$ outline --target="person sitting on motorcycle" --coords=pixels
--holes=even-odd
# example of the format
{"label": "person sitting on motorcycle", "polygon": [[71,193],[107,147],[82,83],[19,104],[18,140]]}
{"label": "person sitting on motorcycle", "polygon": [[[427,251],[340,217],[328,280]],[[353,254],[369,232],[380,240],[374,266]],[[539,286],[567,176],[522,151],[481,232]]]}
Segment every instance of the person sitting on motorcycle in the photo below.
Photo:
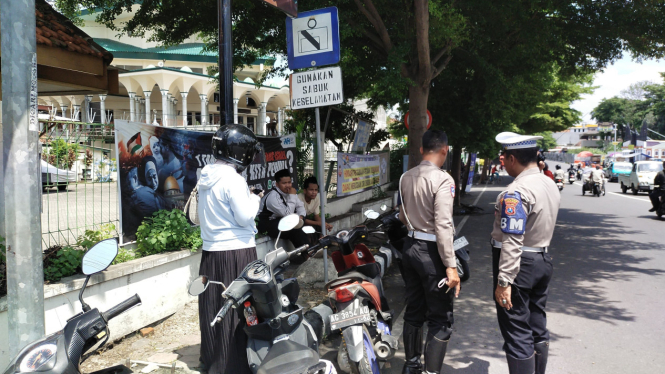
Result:
{"label": "person sitting on motorcycle", "polygon": [[659,199],[660,197],[665,195],[665,160],[663,163],[663,170],[659,171],[656,176],[654,180],[654,186],[661,186],[654,189],[649,195],[651,201],[653,206],[648,212],[653,212],[658,209],[660,204]]}
{"label": "person sitting on motorcycle", "polygon": [[554,181],[557,182],[559,181],[563,183],[563,182],[565,179],[565,173],[562,169],[560,165],[556,165],[556,169],[554,173]]}
{"label": "person sitting on motorcycle", "polygon": [[604,173],[600,170],[600,166],[596,164],[595,169],[592,170],[592,171],[589,178],[592,183],[599,183],[601,191],[603,190],[604,186]]}
{"label": "person sitting on motorcycle", "polygon": [[549,170],[549,166],[546,163],[542,162],[544,163],[543,174],[545,174],[545,175],[553,180],[554,180],[554,176],[552,172]]}

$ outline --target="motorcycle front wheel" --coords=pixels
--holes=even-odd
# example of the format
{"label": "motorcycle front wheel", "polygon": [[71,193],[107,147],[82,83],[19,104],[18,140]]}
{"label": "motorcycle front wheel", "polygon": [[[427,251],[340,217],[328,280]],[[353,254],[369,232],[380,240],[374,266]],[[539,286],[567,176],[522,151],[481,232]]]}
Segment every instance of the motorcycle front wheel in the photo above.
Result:
{"label": "motorcycle front wheel", "polygon": [[[353,374],[380,374],[379,362],[374,351],[374,346],[373,346],[371,337],[366,327],[363,325],[363,346],[364,346],[362,359],[357,363],[350,360],[349,359],[350,371]],[[348,357],[348,351],[347,353],[347,359]]]}

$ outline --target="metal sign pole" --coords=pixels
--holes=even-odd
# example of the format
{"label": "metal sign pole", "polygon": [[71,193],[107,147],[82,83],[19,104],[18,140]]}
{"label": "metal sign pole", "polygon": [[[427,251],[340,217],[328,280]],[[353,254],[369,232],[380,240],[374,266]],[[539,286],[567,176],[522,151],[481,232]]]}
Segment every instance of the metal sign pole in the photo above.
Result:
{"label": "metal sign pole", "polygon": [[233,59],[232,36],[231,0],[218,0],[218,19],[219,27],[218,50],[219,55],[218,59],[220,98],[220,108],[223,112],[220,119],[220,125],[230,124],[234,124],[233,99]]}
{"label": "metal sign pole", "polygon": [[3,1],[0,9],[2,90],[3,99],[1,157],[0,184],[3,188],[0,206],[0,235],[5,236],[7,269],[7,294],[9,357],[14,356],[29,343],[42,337],[45,331],[44,316],[44,293],[40,203],[42,199],[41,186],[39,128],[37,109],[37,73],[35,0],[20,1]]}
{"label": "metal sign pole", "polygon": [[[320,112],[319,107],[315,107],[316,130],[317,152],[318,152],[317,159],[318,166],[317,179],[319,182],[321,198],[320,199],[320,203],[321,225],[322,235],[327,235],[326,224],[325,208],[327,197],[327,191],[321,190],[321,181],[323,181],[324,167],[323,159],[324,155],[321,136],[320,125]],[[324,270],[324,283],[328,284],[328,270],[327,249],[324,248],[323,252]]]}

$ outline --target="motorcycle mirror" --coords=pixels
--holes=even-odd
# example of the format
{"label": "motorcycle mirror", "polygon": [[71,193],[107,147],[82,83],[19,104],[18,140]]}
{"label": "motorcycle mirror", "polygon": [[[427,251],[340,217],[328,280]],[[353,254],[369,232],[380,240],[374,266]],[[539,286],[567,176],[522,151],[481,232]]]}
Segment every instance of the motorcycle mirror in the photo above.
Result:
{"label": "motorcycle mirror", "polygon": [[381,215],[377,212],[373,211],[370,212],[365,214],[367,218],[372,219],[376,219]]}
{"label": "motorcycle mirror", "polygon": [[207,288],[209,284],[209,281],[207,276],[203,275],[198,277],[193,281],[192,282],[189,287],[188,292],[191,296],[197,296],[203,293]]}
{"label": "motorcycle mirror", "polygon": [[118,253],[118,243],[115,238],[111,238],[99,242],[89,249],[85,254],[82,260],[82,272],[86,275],[91,275],[103,271],[111,265]]}
{"label": "motorcycle mirror", "polygon": [[373,213],[375,212],[371,209],[369,209],[365,211],[364,214],[365,216],[369,218],[369,216]]}
{"label": "motorcycle mirror", "polygon": [[336,236],[336,237],[340,239],[348,235],[349,231],[347,230],[343,230],[339,232],[338,232]]}
{"label": "motorcycle mirror", "polygon": [[387,209],[387,205],[384,204],[380,207],[381,211],[385,212]]}
{"label": "motorcycle mirror", "polygon": [[314,234],[316,232],[314,228],[311,226],[304,226],[302,229],[303,232],[307,234]]}
{"label": "motorcycle mirror", "polygon": [[298,225],[300,221],[300,217],[296,214],[292,214],[284,217],[280,219],[278,226],[278,230],[281,231],[289,231],[293,229]]}

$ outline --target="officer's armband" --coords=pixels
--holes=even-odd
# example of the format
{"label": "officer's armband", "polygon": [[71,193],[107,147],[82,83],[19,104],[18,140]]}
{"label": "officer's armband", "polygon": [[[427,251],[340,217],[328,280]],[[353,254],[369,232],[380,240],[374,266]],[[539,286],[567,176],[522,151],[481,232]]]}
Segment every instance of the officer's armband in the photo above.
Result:
{"label": "officer's armband", "polygon": [[500,226],[503,233],[521,235],[525,233],[525,228],[527,220],[527,215],[524,209],[520,192],[509,193],[511,192],[505,194],[502,200]]}

